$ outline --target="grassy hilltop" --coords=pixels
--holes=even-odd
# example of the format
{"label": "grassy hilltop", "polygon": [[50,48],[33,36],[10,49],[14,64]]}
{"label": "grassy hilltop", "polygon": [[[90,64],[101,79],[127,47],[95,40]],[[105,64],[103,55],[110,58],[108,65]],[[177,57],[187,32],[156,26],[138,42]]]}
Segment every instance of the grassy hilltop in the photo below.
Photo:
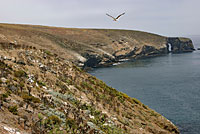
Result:
{"label": "grassy hilltop", "polygon": [[[16,43],[29,45],[47,49],[55,53],[72,61],[77,65],[81,65],[86,63],[88,67],[89,66],[102,65],[114,62],[124,58],[135,58],[147,55],[165,53],[166,49],[166,37],[161,36],[144,32],[129,30],[89,29],[62,28],[54,27],[40,26],[24,25],[4,24],[0,24],[0,40],[16,42]],[[87,60],[92,58],[96,60],[93,60],[94,65],[87,64]]]}

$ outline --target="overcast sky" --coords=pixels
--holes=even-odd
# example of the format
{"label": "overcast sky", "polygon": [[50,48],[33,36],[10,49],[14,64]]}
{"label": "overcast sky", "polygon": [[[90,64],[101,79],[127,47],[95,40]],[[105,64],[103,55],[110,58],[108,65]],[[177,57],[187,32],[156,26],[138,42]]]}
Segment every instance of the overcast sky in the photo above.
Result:
{"label": "overcast sky", "polygon": [[[159,34],[167,36],[175,36],[196,35],[200,35],[200,0],[0,0],[0,23],[13,23],[24,24],[45,25],[65,27],[70,28],[70,27],[83,28],[100,28],[125,29],[145,31]],[[111,21],[113,20],[104,14],[108,13],[115,16],[126,11],[126,14],[120,18],[118,22]]]}

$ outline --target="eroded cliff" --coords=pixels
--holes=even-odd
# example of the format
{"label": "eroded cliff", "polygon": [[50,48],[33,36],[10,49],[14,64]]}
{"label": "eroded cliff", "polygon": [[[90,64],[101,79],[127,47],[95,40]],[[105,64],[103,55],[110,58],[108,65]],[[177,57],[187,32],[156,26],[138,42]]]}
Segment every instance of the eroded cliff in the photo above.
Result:
{"label": "eroded cliff", "polygon": [[171,45],[171,49],[173,53],[193,51],[194,49],[191,39],[181,38],[170,38],[154,34],[139,31],[127,30],[96,29],[76,29],[68,28],[48,27],[42,26],[22,25],[0,24],[0,41],[11,43],[20,44],[26,44],[37,47],[42,48],[47,48],[48,50],[68,59],[80,67],[96,67],[110,65],[114,63],[119,62],[126,60],[136,59],[139,58],[156,56],[169,53],[169,45]]}
{"label": "eroded cliff", "polygon": [[168,52],[177,53],[191,52],[195,50],[191,39],[187,38],[186,38],[171,37],[167,38],[168,48],[169,51],[169,45],[171,45],[171,50]]}

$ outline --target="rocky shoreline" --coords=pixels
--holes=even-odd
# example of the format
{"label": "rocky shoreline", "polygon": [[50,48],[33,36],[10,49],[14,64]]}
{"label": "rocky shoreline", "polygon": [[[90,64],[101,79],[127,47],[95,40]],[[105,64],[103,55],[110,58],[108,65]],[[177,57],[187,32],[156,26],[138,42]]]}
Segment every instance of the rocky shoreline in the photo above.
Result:
{"label": "rocky shoreline", "polygon": [[[142,48],[133,48],[135,49],[127,54],[118,56],[111,57],[113,58],[104,55],[100,56],[97,54],[90,55],[90,53],[87,53],[86,59],[87,59],[84,63],[80,64],[78,64],[79,66],[80,67],[84,69],[102,67],[106,67],[119,64],[127,61],[131,61],[143,58],[148,58],[155,57],[168,54],[170,53],[175,54],[180,53],[184,53],[196,51],[195,50],[191,39],[187,38],[169,37],[170,38],[166,38],[166,46],[162,48],[158,49],[156,47],[152,46],[143,45]],[[140,50],[140,51],[138,54],[137,51]],[[169,49],[170,46],[170,51]]]}

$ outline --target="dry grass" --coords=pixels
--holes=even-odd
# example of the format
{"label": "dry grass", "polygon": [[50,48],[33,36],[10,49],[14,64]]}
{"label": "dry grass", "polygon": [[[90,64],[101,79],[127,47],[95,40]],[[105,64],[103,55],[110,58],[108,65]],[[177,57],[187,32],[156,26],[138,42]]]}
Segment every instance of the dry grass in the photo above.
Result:
{"label": "dry grass", "polygon": [[111,57],[115,52],[118,55],[123,54],[127,54],[134,50],[132,48],[140,48],[145,45],[149,46],[153,46],[158,49],[164,47],[166,43],[166,37],[161,36],[154,34],[139,31],[129,30],[124,30],[102,29],[85,29],[69,28],[65,28],[42,26],[25,25],[7,24],[0,24],[0,41],[5,41],[10,42],[10,41],[19,43],[20,44],[25,44],[47,49],[51,52],[58,54],[59,56],[67,58],[72,61],[77,62],[81,61],[80,58],[84,58],[87,53],[90,54],[100,55],[100,56],[107,60],[110,60],[104,56],[107,55]]}

